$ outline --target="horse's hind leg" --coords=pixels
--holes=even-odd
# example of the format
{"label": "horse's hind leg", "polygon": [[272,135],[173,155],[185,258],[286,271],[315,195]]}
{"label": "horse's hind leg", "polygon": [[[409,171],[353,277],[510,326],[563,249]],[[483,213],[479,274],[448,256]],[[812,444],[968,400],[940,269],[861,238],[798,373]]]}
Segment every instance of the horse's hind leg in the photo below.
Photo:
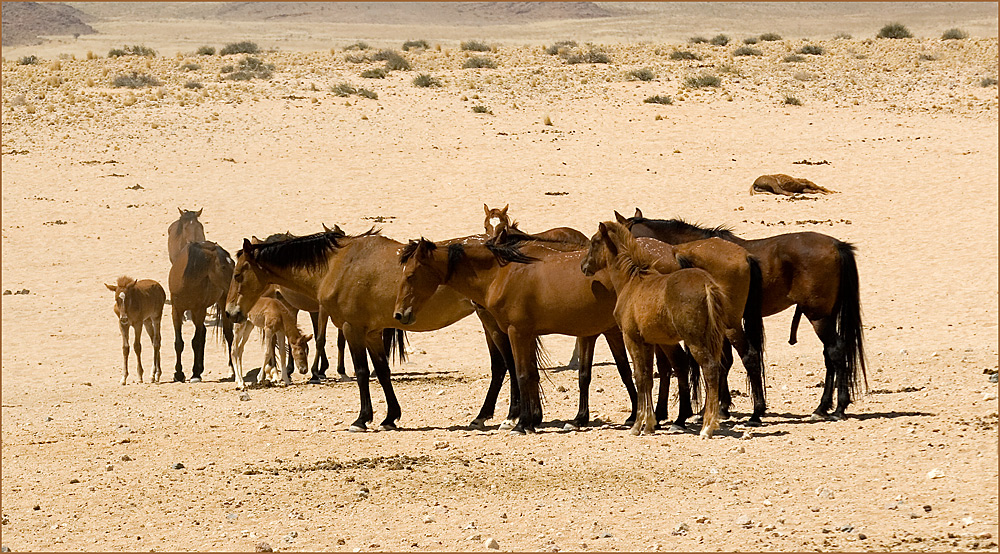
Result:
{"label": "horse's hind leg", "polygon": [[152,343],[154,368],[151,380],[154,383],[158,383],[161,375],[161,357],[160,353],[161,343],[161,314],[157,314],[145,322],[145,327]]}
{"label": "horse's hind leg", "polygon": [[[499,327],[491,315],[482,308],[477,307],[476,312],[480,319],[483,326],[491,361],[491,381],[482,408],[474,420],[470,423],[470,427],[477,428],[483,428],[485,422],[493,417],[498,396],[509,368],[513,369],[513,363],[509,340]],[[516,381],[516,377],[512,377],[512,388]],[[512,393],[512,404],[514,399]],[[514,413],[513,418],[518,414]]]}
{"label": "horse's hind leg", "polygon": [[564,428],[570,430],[576,430],[589,424],[589,389],[592,379],[592,366],[595,346],[598,335],[587,337],[578,337],[575,348],[579,350],[579,357],[580,361],[578,377],[579,385],[579,404],[578,413],[572,421],[567,423]]}
{"label": "horse's hind leg", "polygon": [[348,346],[350,350],[355,372],[355,379],[358,385],[360,400],[360,410],[359,417],[351,425],[348,431],[355,432],[367,431],[367,423],[373,422],[373,409],[369,387],[370,371],[368,365],[368,356],[364,330],[349,323],[345,323],[343,328]]}
{"label": "horse's hind leg", "polygon": [[[731,352],[727,345],[732,345],[740,356],[746,372],[751,391],[753,403],[753,412],[746,424],[750,426],[760,426],[762,423],[761,419],[766,410],[763,381],[763,368],[760,353],[750,347],[746,339],[744,331],[739,328],[731,328],[726,330],[727,342],[723,352]],[[727,385],[720,383],[720,387],[728,389]],[[723,360],[723,368],[725,365],[725,360]]]}
{"label": "horse's hind leg", "polygon": [[620,330],[617,327],[605,332],[604,336],[611,352],[621,379],[629,396],[631,407],[631,411],[629,416],[624,423],[631,426],[635,421],[637,411],[638,397],[635,384],[632,377],[632,372],[627,353],[626,345]]}
{"label": "horse's hind leg", "polygon": [[191,310],[192,321],[195,326],[195,332],[192,341],[192,348],[194,356],[194,364],[191,382],[201,382],[201,376],[204,371],[204,355],[206,339],[206,328],[205,324],[206,308]]}
{"label": "horse's hind leg", "polygon": [[133,325],[134,333],[134,350],[136,358],[136,369],[139,383],[143,383],[143,370],[141,356],[141,339],[143,326],[141,322],[138,322]]}
{"label": "horse's hind leg", "polygon": [[701,345],[690,345],[692,355],[701,368],[705,385],[705,404],[702,428],[700,435],[703,439],[711,438],[712,434],[718,429],[720,420],[720,399],[719,395],[722,366],[718,360],[711,359],[706,348]]}
{"label": "horse's hind leg", "polygon": [[671,364],[663,350],[662,345],[655,347],[655,361],[660,381],[655,413],[658,424],[668,419],[669,415],[669,393],[671,376],[674,372]]}
{"label": "horse's hind leg", "polygon": [[[385,338],[387,333],[381,332],[370,332],[368,336],[367,346],[377,378],[385,396],[387,407],[387,414],[380,426],[380,430],[393,430],[397,429],[397,423],[401,416],[401,410],[391,382],[391,372]],[[397,348],[403,348],[403,344],[398,344]],[[396,329],[390,329],[393,333]]]}
{"label": "horse's hind leg", "polygon": [[172,306],[172,321],[175,333],[175,340],[174,344],[175,350],[175,370],[173,382],[184,382],[185,378],[182,368],[182,354],[184,347],[184,342],[182,332],[183,310],[178,310],[177,306]]}
{"label": "horse's hind leg", "polygon": [[536,425],[541,422],[542,414],[540,399],[536,344],[537,336],[521,332],[511,327],[509,335],[514,358],[520,395],[520,411],[517,422],[510,434],[522,435],[526,433],[534,433]]}
{"label": "horse's hind leg", "polygon": [[846,418],[846,408],[851,403],[845,345],[837,333],[835,315],[811,321],[817,334],[824,346],[824,357],[826,368],[826,375],[824,383],[824,390],[819,407],[814,411],[813,419],[824,419],[833,404],[834,387],[837,389],[837,403],[836,410],[828,416],[834,420],[841,420]]}
{"label": "horse's hind leg", "polygon": [[125,385],[127,380],[128,372],[129,342],[128,343],[129,325],[119,323],[122,340],[123,366],[123,371],[120,383],[121,385]]}
{"label": "horse's hind leg", "polygon": [[[687,419],[693,416],[691,386],[689,380],[689,376],[691,372],[691,367],[697,367],[689,358],[687,352],[678,345],[661,347],[668,364],[668,372],[671,365],[678,381],[678,413],[669,431],[674,433],[684,431]],[[669,373],[665,373],[661,368],[661,380],[665,376],[669,381]],[[667,409],[663,408],[663,419],[667,420]],[[661,396],[661,402],[665,403],[667,399]]]}

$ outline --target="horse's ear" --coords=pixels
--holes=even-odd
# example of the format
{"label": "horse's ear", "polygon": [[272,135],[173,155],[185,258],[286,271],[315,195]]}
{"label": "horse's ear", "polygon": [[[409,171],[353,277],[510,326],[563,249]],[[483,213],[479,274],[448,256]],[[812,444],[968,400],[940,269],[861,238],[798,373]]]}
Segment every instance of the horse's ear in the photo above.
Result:
{"label": "horse's ear", "polygon": [[249,239],[244,238],[242,249],[243,253],[249,258],[253,258],[252,249],[252,244]]}
{"label": "horse's ear", "polygon": [[252,236],[250,242],[251,240],[251,244],[259,244],[263,242],[258,237],[254,236]]}
{"label": "horse's ear", "polygon": [[638,207],[636,207],[634,216],[632,217],[637,219],[643,217],[642,213]]}
{"label": "horse's ear", "polygon": [[627,223],[627,218],[626,218],[616,211],[614,211],[615,217],[617,222],[623,224]]}
{"label": "horse's ear", "polygon": [[322,226],[325,233],[328,233],[332,231],[332,230],[325,225],[325,223],[321,223]]}
{"label": "horse's ear", "polygon": [[[599,225],[599,232],[603,238],[608,236],[608,230],[606,225],[604,222],[600,222]],[[617,213],[616,211],[616,215],[620,215]]]}
{"label": "horse's ear", "polygon": [[487,204],[483,203],[485,204],[483,205],[485,214],[488,216],[490,215],[490,210]]}
{"label": "horse's ear", "polygon": [[184,212],[180,207],[176,208],[178,209],[179,214],[183,216]]}
{"label": "horse's ear", "polygon": [[117,288],[115,285],[107,284],[105,283],[105,285],[110,291],[114,292],[118,289]]}
{"label": "horse's ear", "polygon": [[508,239],[508,227],[505,225],[501,225],[496,233],[494,240],[494,244],[501,244],[505,243]]}
{"label": "horse's ear", "polygon": [[504,207],[501,211],[501,215],[505,217],[509,207],[509,203],[504,206]]}
{"label": "horse's ear", "polygon": [[313,335],[309,334],[311,335],[305,335],[301,337],[301,341],[304,343],[312,339],[313,337]]}
{"label": "horse's ear", "polygon": [[343,230],[339,227],[339,225],[335,223],[333,230],[336,233],[341,234],[345,234]]}
{"label": "horse's ear", "polygon": [[196,214],[196,217],[200,217],[202,215],[203,209],[204,208],[200,209],[199,210]]}

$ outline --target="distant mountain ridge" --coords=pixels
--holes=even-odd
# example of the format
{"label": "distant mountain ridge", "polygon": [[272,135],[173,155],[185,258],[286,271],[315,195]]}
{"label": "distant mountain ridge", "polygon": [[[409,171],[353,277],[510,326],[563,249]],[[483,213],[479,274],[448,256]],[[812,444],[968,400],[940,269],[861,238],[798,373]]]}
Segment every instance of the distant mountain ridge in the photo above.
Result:
{"label": "distant mountain ridge", "polygon": [[53,35],[92,34],[97,32],[84,22],[89,17],[75,8],[62,3],[16,2],[2,2],[0,20],[3,46],[9,46],[27,44],[36,44],[41,42],[41,36]]}

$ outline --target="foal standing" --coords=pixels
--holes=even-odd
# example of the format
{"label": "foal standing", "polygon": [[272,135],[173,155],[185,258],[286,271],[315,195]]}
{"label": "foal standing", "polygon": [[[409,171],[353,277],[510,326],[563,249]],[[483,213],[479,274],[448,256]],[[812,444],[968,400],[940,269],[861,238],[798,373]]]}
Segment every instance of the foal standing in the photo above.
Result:
{"label": "foal standing", "polygon": [[[294,362],[300,374],[306,374],[308,365],[308,342],[313,335],[302,335],[296,323],[294,314],[289,306],[279,298],[261,296],[247,315],[247,319],[236,325],[234,346],[232,354],[235,379],[240,389],[244,388],[242,357],[244,347],[254,326],[262,330],[265,354],[258,379],[258,383],[268,380],[277,383],[279,370],[281,383],[286,386],[291,384],[289,369],[285,362],[285,339],[287,338]],[[275,352],[276,347],[280,351],[281,365],[278,367]]]}
{"label": "foal standing", "polygon": [[105,284],[107,288],[115,293],[115,303],[114,312],[119,318],[120,331],[122,336],[123,370],[121,385],[125,385],[128,376],[129,336],[129,326],[135,329],[134,345],[139,383],[143,383],[143,370],[141,362],[141,332],[144,325],[152,344],[154,353],[154,369],[152,382],[158,382],[161,373],[160,352],[161,337],[160,330],[161,319],[166,296],[163,288],[157,281],[145,279],[138,281],[130,277],[120,276],[115,285]]}

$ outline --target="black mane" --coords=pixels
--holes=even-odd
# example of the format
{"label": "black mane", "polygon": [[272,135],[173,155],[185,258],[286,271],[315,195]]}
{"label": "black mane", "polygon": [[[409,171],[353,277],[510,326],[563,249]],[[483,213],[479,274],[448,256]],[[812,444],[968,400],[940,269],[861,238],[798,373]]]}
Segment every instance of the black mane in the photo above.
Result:
{"label": "black mane", "polygon": [[400,253],[400,265],[405,264],[417,251],[421,247],[425,248],[428,252],[432,252],[436,250],[437,246],[436,244],[423,237],[417,240],[410,240],[408,244],[404,246]]}
{"label": "black mane", "polygon": [[519,249],[524,242],[535,240],[544,241],[544,239],[535,239],[531,238],[525,239],[514,238],[508,233],[507,241],[499,242],[492,238],[486,241],[484,245],[496,258],[500,266],[504,266],[508,263],[530,263],[539,259],[525,254]]}
{"label": "black mane", "polygon": [[192,279],[207,272],[211,266],[214,254],[216,261],[222,265],[227,265],[228,254],[224,249],[214,242],[208,241],[201,242],[192,242],[187,244],[187,262],[183,274],[184,279]]}
{"label": "black mane", "polygon": [[712,228],[702,227],[696,224],[688,223],[681,219],[651,219],[643,217],[627,218],[627,226],[630,230],[635,224],[641,224],[654,230],[672,234],[677,233],[689,233],[697,235],[704,239],[716,237],[731,241],[739,239],[733,233],[731,227],[723,225]]}
{"label": "black mane", "polygon": [[347,238],[356,238],[380,234],[380,230],[373,228],[356,236],[349,236],[340,230],[322,232],[304,236],[250,245],[251,251],[246,254],[252,254],[256,261],[278,267],[290,267],[313,268],[322,265],[330,252],[342,246],[341,240]]}

